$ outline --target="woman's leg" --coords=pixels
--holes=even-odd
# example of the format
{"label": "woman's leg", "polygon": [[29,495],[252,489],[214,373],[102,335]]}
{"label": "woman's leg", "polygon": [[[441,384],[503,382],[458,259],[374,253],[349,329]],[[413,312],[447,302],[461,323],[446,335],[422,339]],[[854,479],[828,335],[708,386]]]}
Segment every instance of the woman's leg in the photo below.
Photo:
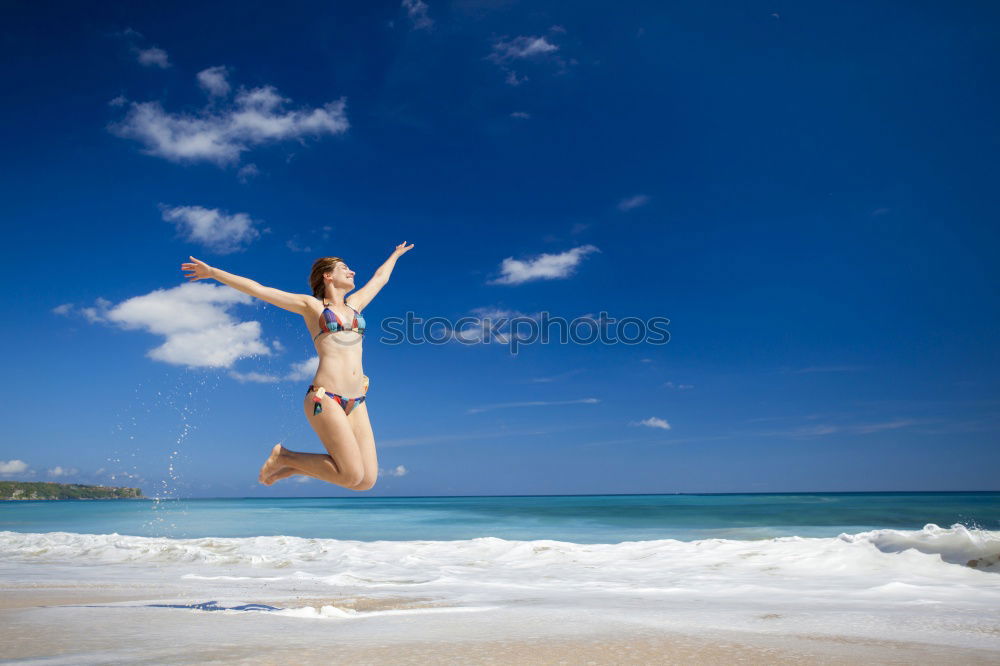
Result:
{"label": "woman's leg", "polygon": [[364,470],[364,476],[360,483],[351,489],[360,491],[370,490],[374,486],[378,476],[378,463],[374,436],[368,413],[366,400],[352,410],[348,418],[354,435],[359,447]]}
{"label": "woman's leg", "polygon": [[365,471],[358,445],[347,416],[337,402],[327,397],[323,399],[323,412],[313,416],[314,403],[309,395],[304,398],[304,411],[309,422],[327,450],[327,454],[316,454],[295,452],[276,444],[260,472],[260,481],[268,485],[277,480],[278,473],[283,478],[290,476],[284,468],[292,468],[294,474],[303,474],[352,489],[364,480]]}

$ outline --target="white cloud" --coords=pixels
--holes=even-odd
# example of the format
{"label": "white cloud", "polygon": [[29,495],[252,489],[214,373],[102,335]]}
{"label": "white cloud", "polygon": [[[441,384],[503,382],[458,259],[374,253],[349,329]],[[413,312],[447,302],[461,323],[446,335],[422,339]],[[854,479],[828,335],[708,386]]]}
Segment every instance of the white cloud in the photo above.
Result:
{"label": "white cloud", "polygon": [[488,58],[494,61],[500,63],[512,60],[529,58],[556,52],[559,47],[551,43],[543,36],[519,36],[507,41],[500,39],[492,45],[493,51]]}
{"label": "white cloud", "polygon": [[162,69],[170,68],[167,52],[157,47],[151,47],[146,49],[136,49],[137,60],[141,64],[148,67],[158,67]]}
{"label": "white cloud", "polygon": [[491,307],[485,308],[481,307],[471,310],[474,314],[466,317],[473,321],[463,323],[461,327],[456,329],[449,329],[450,338],[461,342],[471,343],[476,342],[480,343],[485,342],[488,334],[490,341],[494,341],[500,344],[507,344],[509,340],[509,334],[501,331],[510,330],[506,321],[501,324],[499,320],[508,320],[512,318],[527,316],[520,312]]}
{"label": "white cloud", "polygon": [[[492,45],[492,51],[486,58],[496,64],[505,74],[505,80],[508,85],[517,86],[528,80],[527,76],[521,75],[512,68],[517,64],[532,61],[547,61],[556,64],[560,71],[565,71],[566,63],[557,53],[560,47],[551,41],[551,36],[535,36],[518,36],[511,39],[501,38],[496,40]],[[565,33],[565,29],[554,25],[550,30],[550,34]]]}
{"label": "white cloud", "polygon": [[250,163],[240,168],[237,173],[237,177],[241,184],[246,184],[252,178],[257,177],[260,173],[260,171],[254,163]]}
{"label": "white cloud", "polygon": [[[283,381],[309,381],[313,379],[320,363],[317,355],[300,362],[293,363],[287,373],[283,375],[264,373],[255,371],[243,372],[232,370],[228,373],[231,377],[241,382],[266,383],[275,383]],[[280,343],[276,342],[276,348],[281,348]]]}
{"label": "white cloud", "polygon": [[104,314],[112,302],[102,298],[96,298],[94,307],[86,307],[78,308],[72,303],[64,303],[53,308],[50,312],[62,316],[72,316],[76,314],[80,314],[91,323],[95,323],[104,321]]}
{"label": "white cloud", "polygon": [[510,113],[510,117],[514,118],[523,119],[531,119],[531,114],[524,112],[517,111]]}
{"label": "white cloud", "polygon": [[868,434],[907,427],[919,424],[920,421],[909,419],[898,419],[893,421],[877,423],[863,424],[854,427],[855,431],[861,434]]}
{"label": "white cloud", "polygon": [[334,135],[346,132],[349,126],[345,111],[346,103],[343,98],[318,108],[295,110],[283,109],[290,100],[279,95],[273,86],[264,86],[247,90],[241,88],[232,101],[225,107],[211,103],[197,114],[171,113],[164,110],[159,102],[130,103],[130,108],[124,119],[109,126],[109,131],[120,137],[135,140],[143,144],[145,153],[179,163],[207,161],[221,166],[238,162],[241,154],[258,145],[286,140],[300,140],[306,136]]}
{"label": "white cloud", "polygon": [[146,353],[150,358],[171,364],[192,367],[230,367],[237,359],[253,355],[268,355],[271,351],[261,338],[261,324],[256,321],[237,322],[228,312],[236,304],[251,304],[253,298],[227,286],[191,282],[169,289],[156,290],[148,294],[131,298],[113,307],[105,305],[94,309],[97,314],[95,320],[110,323],[126,329],[139,329],[165,337],[164,343]]}
{"label": "white cloud", "polygon": [[278,376],[256,372],[243,373],[234,371],[230,371],[229,375],[233,378],[241,382],[273,383],[281,380]]}
{"label": "white cloud", "polygon": [[199,206],[185,206],[169,207],[161,205],[162,218],[175,224],[179,232],[183,233],[187,241],[202,244],[211,251],[221,254],[228,254],[242,250],[260,235],[253,220],[245,213],[228,214],[216,209],[209,209]]}
{"label": "white cloud", "polygon": [[286,375],[285,379],[292,381],[306,381],[310,380],[314,377],[319,365],[319,360],[318,356],[314,356],[306,360],[298,363],[294,363],[290,372]]}
{"label": "white cloud", "polygon": [[238,359],[256,354],[270,354],[270,350],[261,340],[261,327],[259,322],[250,321],[202,330],[188,331],[171,334],[161,346],[150,351],[149,356],[155,360],[192,367],[228,367]]}
{"label": "white cloud", "polygon": [[818,425],[799,427],[789,430],[773,432],[761,433],[768,436],[806,437],[821,436],[832,434],[841,430],[836,426],[825,424],[816,424]]}
{"label": "white cloud", "polygon": [[575,404],[595,404],[601,401],[596,398],[587,398],[582,399],[563,401],[530,401],[503,403],[498,403],[474,408],[466,409],[467,414],[479,413],[495,409],[538,406],[555,406]]}
{"label": "white cloud", "polygon": [[402,477],[410,472],[403,465],[399,465],[394,468],[388,470],[384,470],[380,468],[379,473],[380,476],[387,476]]}
{"label": "white cloud", "polygon": [[560,279],[569,277],[584,257],[593,252],[599,252],[598,248],[592,245],[585,245],[557,254],[550,254],[544,253],[527,260],[517,260],[512,257],[505,258],[501,265],[502,277],[488,282],[492,284],[505,284],[514,285],[534,280],[549,279]]}
{"label": "white cloud", "polygon": [[529,80],[527,76],[519,76],[516,72],[512,71],[508,71],[505,80],[506,84],[513,86],[517,86]]}
{"label": "white cloud", "polygon": [[88,321],[92,323],[97,323],[103,321],[103,313],[111,306],[111,302],[103,298],[99,297],[95,301],[96,307],[91,307],[81,308],[81,311]]}
{"label": "white cloud", "polygon": [[23,460],[13,459],[8,461],[0,461],[0,475],[11,475],[23,473],[28,470],[28,465]]}
{"label": "white cloud", "polygon": [[667,430],[671,429],[670,424],[664,419],[656,417],[650,417],[639,422],[638,425],[654,428]]}
{"label": "white cloud", "polygon": [[286,241],[286,246],[291,251],[295,252],[312,253],[312,247],[307,245],[303,245],[298,241],[297,236]]}
{"label": "white cloud", "polygon": [[59,466],[57,466],[48,470],[48,474],[53,477],[72,476],[78,474],[78,470],[75,468],[66,468]]}
{"label": "white cloud", "polygon": [[624,212],[646,205],[650,200],[649,196],[643,194],[639,194],[624,199],[619,202],[617,206],[619,210]]}
{"label": "white cloud", "polygon": [[210,96],[223,97],[229,94],[231,87],[228,81],[228,72],[226,66],[215,66],[203,70],[196,75],[199,84]]}
{"label": "white cloud", "polygon": [[406,9],[408,15],[415,29],[428,29],[433,26],[433,21],[427,16],[428,4],[420,0],[402,0],[402,7]]}
{"label": "white cloud", "polygon": [[[540,314],[531,315],[516,311],[493,307],[479,307],[471,310],[472,314],[461,317],[459,326],[455,328],[444,327],[445,338],[442,338],[438,329],[434,329],[432,333],[435,339],[448,339],[467,344],[480,343],[498,343],[504,345],[508,343],[512,335],[510,323],[513,318],[540,320]],[[519,339],[525,339],[531,336],[529,331],[520,331]]]}
{"label": "white cloud", "polygon": [[843,424],[839,425],[826,423],[806,426],[802,426],[784,430],[757,433],[761,435],[783,437],[817,437],[839,433],[845,435],[866,435],[919,425],[927,422],[914,419],[901,418],[890,421],[870,423],[852,424]]}
{"label": "white cloud", "polygon": [[686,384],[676,384],[671,381],[667,381],[664,385],[665,387],[678,390],[685,390],[692,389],[694,385]]}
{"label": "white cloud", "polygon": [[127,98],[122,95],[119,95],[112,99],[108,102],[109,106],[116,107],[124,105],[128,101]]}
{"label": "white cloud", "polygon": [[171,67],[166,51],[155,46],[151,46],[144,48],[137,45],[145,40],[142,34],[131,28],[127,27],[115,35],[119,37],[123,38],[128,44],[130,50],[137,62],[146,67],[157,67],[164,69]]}

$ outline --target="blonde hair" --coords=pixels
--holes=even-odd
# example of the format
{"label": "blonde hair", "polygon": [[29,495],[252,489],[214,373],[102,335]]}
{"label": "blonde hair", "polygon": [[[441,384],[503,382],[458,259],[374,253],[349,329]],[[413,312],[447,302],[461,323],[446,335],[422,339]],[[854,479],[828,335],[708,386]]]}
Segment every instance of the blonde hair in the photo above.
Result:
{"label": "blonde hair", "polygon": [[324,274],[333,270],[337,264],[343,261],[340,257],[323,257],[316,260],[313,265],[310,276],[310,283],[314,297],[320,300],[325,300],[325,287]]}

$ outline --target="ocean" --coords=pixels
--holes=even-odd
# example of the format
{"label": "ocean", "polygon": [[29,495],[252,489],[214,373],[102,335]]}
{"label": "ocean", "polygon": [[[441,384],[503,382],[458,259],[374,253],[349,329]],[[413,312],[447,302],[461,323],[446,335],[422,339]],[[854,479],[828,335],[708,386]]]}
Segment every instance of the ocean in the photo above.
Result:
{"label": "ocean", "polygon": [[[965,648],[1000,656],[1000,492],[959,493],[835,493],[699,495],[645,495],[33,501],[0,501],[0,579],[5,595],[52,590],[72,596],[19,613],[19,638],[57,626],[99,652],[70,651],[76,660],[99,653],[114,661],[149,623],[176,631],[158,660],[177,664],[223,629],[252,642],[277,629],[316,639],[308,628],[320,621],[339,639],[360,646],[399,641],[454,640],[456,632],[491,638],[577,637],[613,632],[668,631],[696,635],[819,636],[858,641],[900,641],[944,649]],[[14,643],[3,632],[0,650]]]}
{"label": "ocean", "polygon": [[793,536],[828,537],[877,530],[920,530],[929,523],[948,527],[958,524],[970,530],[1000,531],[1000,492],[960,493],[850,493],[602,495],[547,496],[270,498],[162,500],[0,501],[0,530],[37,533],[62,532],[180,538],[285,536],[359,541],[464,540],[486,537],[524,541],[544,539],[586,544],[673,539],[685,541],[713,538],[746,540]]}

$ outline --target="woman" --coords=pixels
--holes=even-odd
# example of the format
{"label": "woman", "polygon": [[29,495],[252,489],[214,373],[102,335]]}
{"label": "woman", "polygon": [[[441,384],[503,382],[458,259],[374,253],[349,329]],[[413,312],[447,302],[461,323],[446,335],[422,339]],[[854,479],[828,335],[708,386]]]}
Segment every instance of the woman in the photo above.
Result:
{"label": "woman", "polygon": [[323,257],[314,263],[310,278],[313,295],[287,293],[212,267],[195,258],[181,265],[189,280],[213,278],[240,291],[292,312],[302,315],[313,339],[319,358],[319,365],[312,384],[307,390],[303,405],[307,419],[323,443],[327,454],[297,453],[276,444],[260,471],[259,481],[267,485],[296,474],[306,475],[354,490],[370,490],[375,484],[378,466],[373,433],[368,415],[366,396],[369,381],[362,371],[362,337],[365,331],[365,319],[360,313],[387,283],[398,258],[414,247],[404,242],[399,245],[366,285],[352,294],[348,303],[345,295],[354,289],[354,273],[339,257]]}

